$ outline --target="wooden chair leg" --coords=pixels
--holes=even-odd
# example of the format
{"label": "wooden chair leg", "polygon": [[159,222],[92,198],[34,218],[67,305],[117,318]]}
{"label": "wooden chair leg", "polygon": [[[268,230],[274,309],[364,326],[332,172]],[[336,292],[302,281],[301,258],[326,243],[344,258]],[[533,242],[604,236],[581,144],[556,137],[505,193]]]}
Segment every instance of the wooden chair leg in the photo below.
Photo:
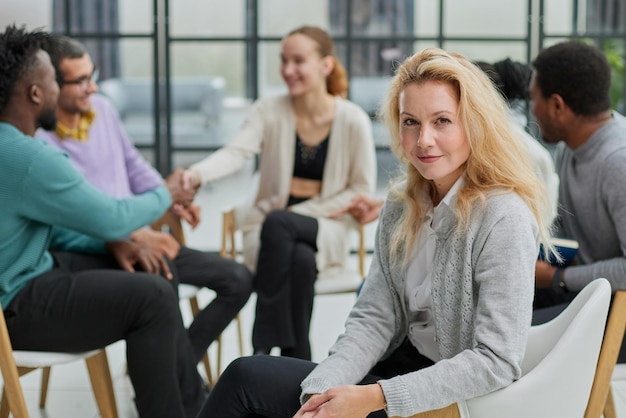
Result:
{"label": "wooden chair leg", "polygon": [[[25,402],[23,393],[19,379],[18,371],[13,358],[12,351],[0,350],[0,365],[4,382],[4,387],[2,397],[2,402],[0,408],[0,416],[7,418],[10,412],[14,418],[27,418],[29,417]],[[0,333],[3,331],[0,328]],[[6,327],[4,329],[6,333]]]}
{"label": "wooden chair leg", "polygon": [[221,333],[217,340],[217,378],[218,380],[221,375],[222,359],[222,338]]}
{"label": "wooden chair leg", "polygon": [[9,411],[8,401],[3,387],[2,396],[2,398],[0,402],[0,418],[9,418],[10,410]]}
{"label": "wooden chair leg", "polygon": [[202,358],[202,361],[204,365],[206,374],[207,376],[209,386],[212,387],[214,386],[214,381],[212,372],[209,358],[208,357],[208,353],[205,353]]}
{"label": "wooden chair leg", "polygon": [[435,410],[423,412],[412,416],[411,418],[460,418],[460,414],[457,403],[450,405],[447,407]]}
{"label": "wooden chair leg", "polygon": [[118,414],[110,371],[106,352],[103,348],[98,354],[86,359],[86,361],[93,390],[100,414],[101,418],[118,418]]}
{"label": "wooden chair leg", "polygon": [[40,398],[39,407],[44,410],[46,404],[48,388],[49,380],[50,377],[51,367],[43,367],[42,370],[41,389],[40,394]]}
{"label": "wooden chair leg", "polygon": [[603,414],[603,418],[616,418],[616,413],[613,396],[612,394],[612,390],[609,386],[609,389],[606,402],[604,406]]}
{"label": "wooden chair leg", "polygon": [[[214,384],[212,371],[209,358],[206,352],[202,358],[202,361],[204,365],[209,385],[212,387]],[[200,311],[199,305],[197,297],[193,296],[195,297],[190,298],[189,301],[193,317],[195,317]]]}
{"label": "wooden chair leg", "polygon": [[241,318],[239,314],[238,313],[235,319],[237,323],[237,328],[239,343],[239,352],[240,356],[244,356],[243,342],[243,338],[242,323]]}

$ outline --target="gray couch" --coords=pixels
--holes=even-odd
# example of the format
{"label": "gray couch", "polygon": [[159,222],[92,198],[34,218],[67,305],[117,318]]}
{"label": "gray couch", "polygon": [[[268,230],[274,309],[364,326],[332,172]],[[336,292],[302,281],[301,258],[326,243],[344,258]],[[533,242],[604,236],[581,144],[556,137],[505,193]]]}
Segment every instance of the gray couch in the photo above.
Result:
{"label": "gray couch", "polygon": [[[215,130],[219,125],[222,113],[222,103],[225,91],[225,80],[220,77],[214,77],[192,78],[182,77],[172,79],[171,83],[172,89],[172,128],[174,142],[178,145],[204,145],[216,134]],[[154,98],[154,80],[147,78],[114,78],[99,82],[99,91],[110,99],[119,112],[129,134],[136,144],[145,145],[154,144],[154,128],[153,111],[155,103]]]}

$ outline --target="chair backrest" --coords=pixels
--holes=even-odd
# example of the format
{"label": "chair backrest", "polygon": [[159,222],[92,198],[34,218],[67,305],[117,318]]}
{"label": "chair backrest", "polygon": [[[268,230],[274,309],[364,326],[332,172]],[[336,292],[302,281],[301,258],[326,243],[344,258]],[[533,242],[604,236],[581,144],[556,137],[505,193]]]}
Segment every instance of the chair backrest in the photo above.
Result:
{"label": "chair backrest", "polygon": [[21,385],[19,381],[19,376],[16,364],[14,360],[12,347],[5,320],[4,313],[0,305],[0,367],[4,383],[4,389],[10,408],[11,412],[15,418],[28,418],[28,414]]}
{"label": "chair backrest", "polygon": [[611,295],[611,289],[607,279],[597,279],[584,288],[566,309],[555,319],[547,323],[531,328],[526,354],[523,363],[523,376],[518,380],[507,387],[489,394],[458,403],[462,417],[470,417],[493,418],[505,416],[510,418],[523,417],[582,417],[588,402],[600,351]]}

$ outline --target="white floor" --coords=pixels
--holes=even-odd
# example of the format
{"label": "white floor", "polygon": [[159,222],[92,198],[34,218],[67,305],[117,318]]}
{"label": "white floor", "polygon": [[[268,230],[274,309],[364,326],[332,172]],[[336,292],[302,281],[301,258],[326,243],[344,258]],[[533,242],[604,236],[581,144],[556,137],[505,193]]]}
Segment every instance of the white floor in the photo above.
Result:
{"label": "white floor", "polygon": [[[29,412],[32,418],[87,418],[99,416],[92,394],[84,362],[54,367],[52,371],[46,409],[39,409],[40,371],[33,372],[21,378]],[[240,175],[223,180],[201,190],[197,200],[202,207],[203,223],[195,230],[186,230],[188,246],[205,250],[215,250],[219,248],[221,226],[220,215],[223,208],[236,203],[248,195],[251,168]],[[354,300],[353,294],[318,297],[315,302],[311,335],[314,362],[325,358],[328,349],[343,330],[343,323]],[[137,417],[133,402],[133,392],[128,378],[125,373],[125,344],[120,342],[107,347],[107,351],[114,383],[119,414],[120,418],[133,418]],[[222,369],[231,361],[239,355],[235,326],[232,322],[223,335],[223,360]],[[255,298],[254,295],[240,313],[244,330],[244,355],[251,354],[250,338]],[[614,393],[618,416],[626,417],[626,381],[614,383]],[[372,246],[374,233],[374,224],[366,227],[367,245]],[[181,306],[184,319],[189,320],[191,314],[188,306],[184,302]],[[214,344],[210,349],[214,373],[216,368],[216,349]],[[208,290],[200,295],[201,304],[209,300],[212,296]],[[379,195],[383,194],[385,179],[379,181]],[[202,375],[204,370],[200,368]]]}

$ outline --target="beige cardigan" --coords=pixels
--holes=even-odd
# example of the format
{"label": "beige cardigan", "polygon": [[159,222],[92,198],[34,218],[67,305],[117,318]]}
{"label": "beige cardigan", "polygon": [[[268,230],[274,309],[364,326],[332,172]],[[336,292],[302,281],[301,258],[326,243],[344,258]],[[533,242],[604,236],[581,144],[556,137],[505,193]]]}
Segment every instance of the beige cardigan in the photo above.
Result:
{"label": "beige cardigan", "polygon": [[[241,168],[247,159],[260,154],[258,191],[254,202],[237,208],[237,223],[244,235],[244,256],[246,265],[255,272],[259,243],[260,227],[266,215],[272,210],[286,208],[294,164],[295,142],[295,123],[289,95],[257,99],[236,137],[232,142],[190,168],[198,173],[203,184],[231,174]],[[371,131],[371,123],[367,114],[355,104],[337,97],[336,111],[330,134],[327,157],[324,169],[322,188],[320,195],[292,207],[294,212],[314,217],[318,220],[319,226],[317,241],[317,265],[321,277],[331,275],[333,271],[342,268],[349,251],[348,229],[355,223],[348,214],[335,219],[327,218],[330,213],[346,206],[358,195],[373,193],[376,183],[376,166],[375,149]]]}

